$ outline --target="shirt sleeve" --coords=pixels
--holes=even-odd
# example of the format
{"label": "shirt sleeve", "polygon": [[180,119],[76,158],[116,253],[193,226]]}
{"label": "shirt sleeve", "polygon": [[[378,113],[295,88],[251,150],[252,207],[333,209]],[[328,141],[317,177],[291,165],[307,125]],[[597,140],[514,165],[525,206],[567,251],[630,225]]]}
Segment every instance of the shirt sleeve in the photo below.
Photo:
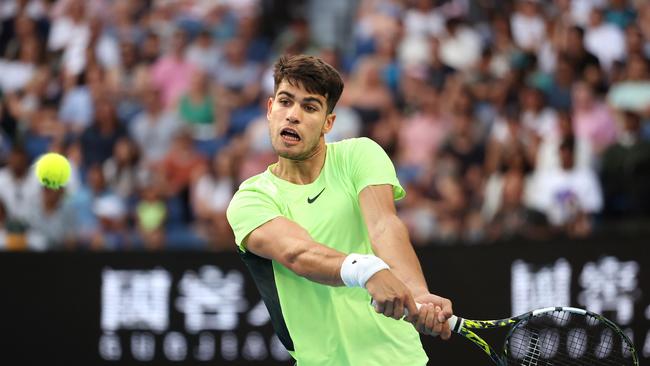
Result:
{"label": "shirt sleeve", "polygon": [[240,190],[235,194],[228,207],[227,212],[227,218],[235,236],[235,242],[242,251],[246,251],[246,247],[245,242],[249,234],[254,230],[265,223],[277,217],[282,216],[280,209],[274,201],[267,195],[258,191],[252,190]]}
{"label": "shirt sleeve", "polygon": [[381,146],[374,141],[368,138],[355,139],[348,157],[349,161],[349,170],[354,187],[357,195],[367,186],[374,185],[390,184],[393,188],[393,195],[395,200],[402,199],[406,194],[397,177],[393,163]]}

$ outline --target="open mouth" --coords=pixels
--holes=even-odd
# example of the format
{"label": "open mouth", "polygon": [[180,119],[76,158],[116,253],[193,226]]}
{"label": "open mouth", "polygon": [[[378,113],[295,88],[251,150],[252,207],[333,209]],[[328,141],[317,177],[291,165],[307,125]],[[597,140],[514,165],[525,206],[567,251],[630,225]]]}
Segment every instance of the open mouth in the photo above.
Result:
{"label": "open mouth", "polygon": [[297,132],[297,131],[291,128],[285,128],[281,130],[280,134],[285,140],[294,141],[296,142],[301,140],[300,136]]}

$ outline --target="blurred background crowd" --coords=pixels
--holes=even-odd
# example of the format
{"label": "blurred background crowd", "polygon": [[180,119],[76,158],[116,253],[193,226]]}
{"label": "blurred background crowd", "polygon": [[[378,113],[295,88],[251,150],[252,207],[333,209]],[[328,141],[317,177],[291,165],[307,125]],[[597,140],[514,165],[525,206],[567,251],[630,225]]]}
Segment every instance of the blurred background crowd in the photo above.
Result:
{"label": "blurred background crowd", "polygon": [[[584,238],[621,225],[630,229],[648,227],[650,212],[650,2],[640,0],[140,0],[2,0],[0,12],[0,248],[42,250],[67,248],[118,250],[196,249],[235,250],[224,212],[239,183],[276,161],[268,137],[264,105],[273,91],[271,64],[283,53],[306,53],[320,56],[340,70],[347,86],[335,111],[338,119],[328,141],[367,135],[389,152],[408,195],[397,206],[415,245],[482,244],[514,238],[547,239],[562,236]],[[48,151],[64,153],[73,162],[73,178],[64,190],[42,189],[30,169],[36,157]]]}

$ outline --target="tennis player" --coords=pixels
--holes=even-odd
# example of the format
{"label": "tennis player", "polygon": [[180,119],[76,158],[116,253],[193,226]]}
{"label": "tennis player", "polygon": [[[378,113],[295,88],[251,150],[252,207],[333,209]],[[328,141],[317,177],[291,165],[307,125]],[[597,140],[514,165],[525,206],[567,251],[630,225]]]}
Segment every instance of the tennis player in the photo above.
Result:
{"label": "tennis player", "polygon": [[[333,110],[343,90],[343,82],[335,69],[317,57],[297,55],[281,57],[274,66],[274,96],[268,99],[267,115],[272,146],[280,158],[265,171],[243,182],[229,205],[226,216],[233,229],[240,254],[250,271],[270,313],[274,328],[279,338],[300,366],[386,365],[397,366],[425,366],[428,360],[417,333],[440,333],[442,338],[449,339],[450,331],[445,321],[453,314],[450,300],[430,294],[404,224],[397,217],[394,201],[405,196],[390,159],[379,145],[366,137],[325,144],[324,135],[332,129],[336,117]],[[404,317],[404,309],[409,310],[408,321],[397,321]],[[371,306],[371,299],[376,300],[376,307]],[[418,309],[416,303],[424,304]]]}

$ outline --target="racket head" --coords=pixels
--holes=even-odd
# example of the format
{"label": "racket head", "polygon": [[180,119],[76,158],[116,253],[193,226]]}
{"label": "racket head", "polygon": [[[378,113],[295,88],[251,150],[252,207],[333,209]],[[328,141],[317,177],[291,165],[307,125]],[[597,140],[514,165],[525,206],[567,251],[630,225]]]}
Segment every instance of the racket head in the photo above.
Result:
{"label": "racket head", "polygon": [[630,340],[618,326],[603,316],[582,309],[567,307],[556,307],[536,310],[522,316],[510,330],[506,338],[504,346],[504,360],[506,365],[525,366],[529,365],[544,366],[548,365],[561,366],[565,365],[582,366],[638,366],[638,358],[634,346]]}

